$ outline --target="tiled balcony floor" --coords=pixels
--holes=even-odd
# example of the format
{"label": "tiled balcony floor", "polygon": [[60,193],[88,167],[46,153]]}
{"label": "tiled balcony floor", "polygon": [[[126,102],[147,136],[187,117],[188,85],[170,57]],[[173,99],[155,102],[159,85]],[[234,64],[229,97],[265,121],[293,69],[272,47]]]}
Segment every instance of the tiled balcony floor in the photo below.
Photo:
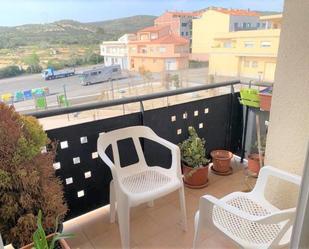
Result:
{"label": "tiled balcony floor", "polygon": [[[192,246],[194,231],[194,215],[198,208],[199,199],[202,195],[209,194],[219,198],[229,193],[236,191],[243,191],[249,188],[246,183],[243,166],[234,160],[234,173],[229,176],[218,176],[210,173],[209,180],[209,185],[205,188],[196,190],[185,188],[187,211],[188,229],[187,233],[182,231],[180,225],[180,217],[178,191],[155,201],[154,207],[148,208],[146,204],[131,209],[131,248],[165,248],[191,248]],[[65,231],[74,232],[76,237],[67,241],[73,249],[94,249],[121,248],[119,229],[117,223],[113,224],[109,223],[109,207],[107,206],[65,223]],[[204,248],[237,248],[234,244],[219,233],[212,231],[205,231],[204,240],[201,246]],[[255,179],[250,179],[250,183],[254,183]]]}

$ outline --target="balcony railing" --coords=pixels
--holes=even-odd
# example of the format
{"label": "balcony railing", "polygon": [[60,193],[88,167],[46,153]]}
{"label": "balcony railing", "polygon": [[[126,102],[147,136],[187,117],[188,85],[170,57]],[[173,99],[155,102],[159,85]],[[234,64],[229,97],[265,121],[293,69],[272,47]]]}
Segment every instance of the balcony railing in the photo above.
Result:
{"label": "balcony railing", "polygon": [[[26,114],[41,118],[126,104],[140,102],[141,111],[135,113],[49,130],[47,132],[50,139],[58,142],[57,156],[54,166],[57,175],[62,180],[66,199],[70,210],[66,219],[73,218],[100,207],[109,204],[109,184],[112,178],[109,167],[102,162],[97,153],[97,140],[99,133],[130,126],[141,125],[149,126],[160,136],[176,144],[188,137],[188,127],[193,126],[200,136],[206,139],[207,153],[215,149],[227,149],[236,154],[240,153],[242,146],[243,122],[243,109],[238,100],[239,93],[234,91],[234,85],[241,83],[237,81],[230,81],[162,92],[113,100],[49,110]],[[144,101],[183,94],[214,89],[221,87],[230,87],[230,93],[208,98],[201,99],[156,109],[144,110],[143,105]],[[157,144],[144,140],[142,144],[148,165],[156,165],[169,168],[171,159],[169,151]],[[123,167],[136,162],[137,156],[131,140],[124,140],[119,142],[120,161]],[[163,156],[157,157],[158,152]]]}

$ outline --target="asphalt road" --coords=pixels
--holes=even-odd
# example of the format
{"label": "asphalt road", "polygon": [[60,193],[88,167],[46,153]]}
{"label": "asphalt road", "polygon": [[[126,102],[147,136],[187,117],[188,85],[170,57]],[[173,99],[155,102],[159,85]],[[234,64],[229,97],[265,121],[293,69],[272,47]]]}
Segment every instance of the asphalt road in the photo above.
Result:
{"label": "asphalt road", "polygon": [[[55,106],[57,103],[56,95],[64,93],[64,85],[68,99],[78,99],[76,103],[88,102],[96,99],[95,95],[102,93],[102,91],[114,89],[114,91],[119,91],[119,89],[133,87],[139,85],[145,84],[145,83],[138,73],[129,73],[123,72],[124,79],[118,80],[111,82],[103,82],[87,86],[82,86],[78,75],[84,70],[89,68],[84,67],[82,68],[77,68],[76,73],[77,75],[65,78],[50,80],[44,80],[41,76],[41,74],[36,74],[4,79],[0,79],[0,95],[7,93],[13,93],[17,91],[22,91],[35,88],[48,87],[51,95],[47,97],[48,106]],[[201,84],[204,83],[207,77],[207,68],[201,68],[199,69],[190,69],[183,73],[181,77],[185,77],[188,81]],[[34,109],[34,100],[28,100],[15,103],[14,104],[17,110],[21,111]],[[153,73],[152,76],[153,81],[159,81],[162,76],[160,73]],[[97,64],[96,67],[100,67]]]}
{"label": "asphalt road", "polygon": [[[73,76],[59,79],[51,80],[44,80],[41,76],[41,74],[32,74],[34,75],[29,75],[12,78],[2,79],[0,81],[0,95],[6,93],[13,93],[17,91],[21,91],[36,88],[44,87],[48,87],[50,91],[50,94],[57,94],[63,91],[63,86],[65,86],[67,93],[68,98],[86,95],[91,95],[99,92],[103,90],[112,88],[111,83],[105,82],[88,86],[82,86],[78,75]],[[137,85],[142,83],[141,78],[136,75],[133,75],[129,78],[124,72],[124,79],[115,81],[113,82],[113,86],[115,89],[120,88],[123,86],[127,87],[130,83],[132,86]],[[82,72],[86,68],[80,68],[76,70],[77,74]]]}

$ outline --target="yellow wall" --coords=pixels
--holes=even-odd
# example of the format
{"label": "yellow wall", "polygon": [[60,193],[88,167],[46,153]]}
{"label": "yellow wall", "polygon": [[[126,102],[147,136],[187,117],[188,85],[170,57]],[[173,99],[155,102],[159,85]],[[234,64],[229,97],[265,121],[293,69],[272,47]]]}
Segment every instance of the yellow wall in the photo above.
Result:
{"label": "yellow wall", "polygon": [[213,55],[211,54],[209,58],[209,74],[215,75],[226,76],[239,76],[239,68],[238,70],[239,63],[239,59],[237,56],[226,54],[217,54]]}
{"label": "yellow wall", "polygon": [[[260,76],[263,81],[274,81],[274,76],[276,64],[276,58],[279,45],[280,30],[255,30],[253,31],[242,31],[217,34],[217,36],[214,40],[209,59],[209,73],[211,74],[225,76],[235,76],[258,79]],[[261,44],[265,42],[270,42],[270,47],[262,47]],[[252,47],[246,47],[245,44],[252,41]],[[230,46],[225,47],[227,43]]]}
{"label": "yellow wall", "polygon": [[197,53],[205,54],[209,53],[216,33],[221,32],[229,32],[229,15],[221,13],[217,11],[213,10],[209,10],[204,12],[201,18],[197,19],[193,19],[192,36],[192,53]]}

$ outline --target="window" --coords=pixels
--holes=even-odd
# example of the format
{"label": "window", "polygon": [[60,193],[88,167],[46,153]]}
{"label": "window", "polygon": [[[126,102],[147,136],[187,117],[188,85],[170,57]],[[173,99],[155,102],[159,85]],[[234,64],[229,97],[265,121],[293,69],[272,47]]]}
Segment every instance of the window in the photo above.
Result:
{"label": "window", "polygon": [[118,72],[118,68],[114,68],[113,67],[112,72]]}
{"label": "window", "polygon": [[157,33],[151,33],[151,37],[152,41],[153,39],[157,39],[158,37]]}
{"label": "window", "polygon": [[238,29],[238,23],[234,23],[234,31],[237,31]]}
{"label": "window", "polygon": [[184,32],[181,32],[181,36],[184,36]]}
{"label": "window", "polygon": [[159,47],[159,51],[162,53],[166,52],[166,48],[164,47]]}
{"label": "window", "polygon": [[186,32],[186,36],[188,36],[188,32]]}
{"label": "window", "polygon": [[91,72],[91,74],[89,75],[93,76],[97,75],[97,72]]}
{"label": "window", "polygon": [[187,23],[182,23],[181,26],[183,27],[187,27]]}
{"label": "window", "polygon": [[232,42],[231,41],[228,41],[224,42],[224,46],[223,44],[224,48],[231,48],[232,46]]}
{"label": "window", "polygon": [[254,42],[252,41],[245,41],[244,43],[244,47],[247,48],[253,48],[254,46]]}
{"label": "window", "polygon": [[253,68],[257,68],[258,66],[258,62],[256,61],[252,61],[251,66]]}
{"label": "window", "polygon": [[249,67],[250,66],[250,62],[246,60],[244,62],[244,67]]}
{"label": "window", "polygon": [[260,23],[257,23],[256,27],[259,28],[260,27]]}
{"label": "window", "polygon": [[261,41],[260,47],[262,48],[266,48],[271,47],[271,42],[269,41]]}

